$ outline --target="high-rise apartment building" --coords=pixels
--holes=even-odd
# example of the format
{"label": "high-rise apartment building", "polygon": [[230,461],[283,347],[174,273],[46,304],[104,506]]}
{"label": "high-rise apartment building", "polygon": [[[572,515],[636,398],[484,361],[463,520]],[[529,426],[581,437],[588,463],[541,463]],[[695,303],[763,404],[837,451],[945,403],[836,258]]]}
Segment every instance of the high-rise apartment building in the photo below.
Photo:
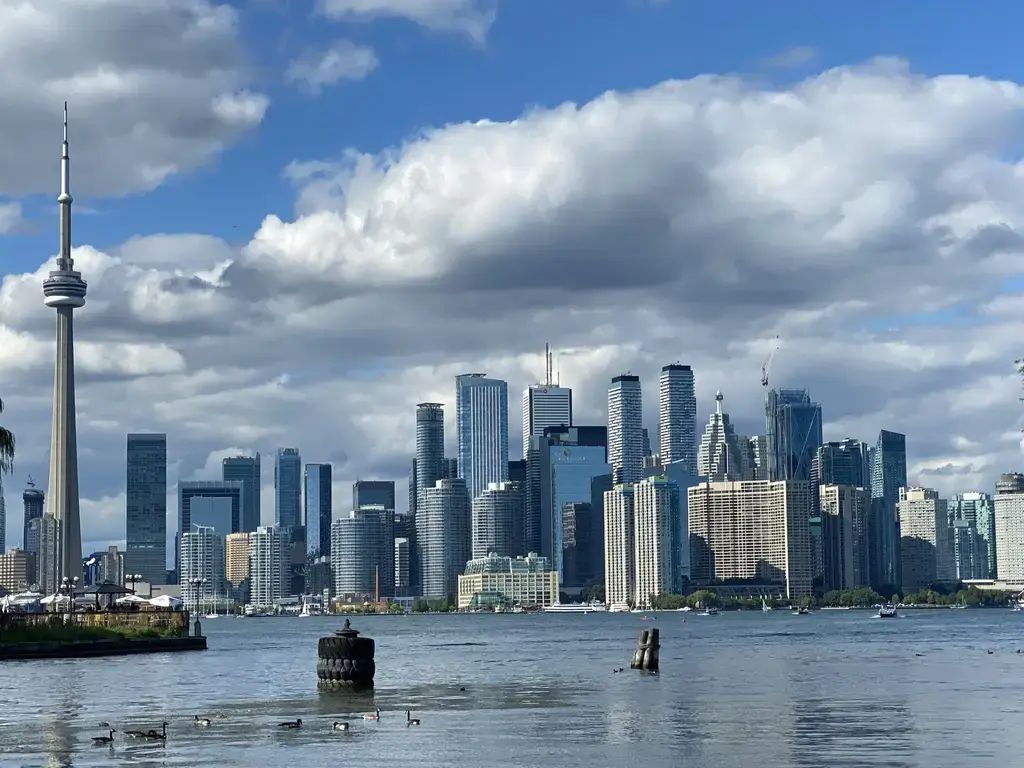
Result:
{"label": "high-rise apartment building", "polygon": [[465,481],[461,479],[445,479],[437,481],[434,488],[425,489],[421,497],[415,524],[418,547],[419,567],[423,597],[453,599],[457,589],[457,578],[470,558],[471,550],[471,504]]}
{"label": "high-rise apartment building", "polygon": [[659,455],[664,463],[680,461],[687,462],[691,471],[695,473],[697,469],[697,410],[693,372],[691,366],[675,363],[663,367],[661,371],[659,391]]}
{"label": "high-rise apartment building", "polygon": [[225,577],[234,599],[248,603],[249,591],[251,535],[248,531],[228,534],[225,538]]}
{"label": "high-rise apartment building", "polygon": [[145,582],[155,585],[165,584],[167,577],[166,551],[167,547],[167,434],[128,433],[126,441],[126,536],[125,566],[129,573],[140,574]]}
{"label": "high-rise apartment building", "polygon": [[924,488],[900,488],[897,505],[897,518],[899,522],[902,584],[903,593],[929,588],[936,582],[951,584],[955,581],[954,551],[947,501],[940,498],[936,490]]}
{"label": "high-rise apartment building", "polygon": [[192,530],[183,533],[180,538],[180,581],[183,601],[190,610],[194,610],[202,603],[208,603],[212,600],[224,600],[227,596],[225,586],[225,536],[212,528],[201,526],[193,526]]}
{"label": "high-rise apartment building", "polygon": [[[483,492],[491,482],[506,482],[508,469],[508,399],[507,382],[486,378],[486,374],[472,373],[456,376],[456,410],[459,477],[465,479],[467,490],[471,499]],[[452,596],[456,586],[453,581]]]}
{"label": "high-rise apartment building", "polygon": [[955,527],[957,568],[960,579],[994,579],[997,568],[994,500],[992,494],[976,492],[968,492],[952,497],[949,502],[949,511]]}
{"label": "high-rise apartment building", "polygon": [[44,513],[45,499],[45,494],[36,488],[34,483],[30,480],[22,496],[24,513],[23,530],[23,550],[36,553],[37,549],[30,548],[29,544],[30,538],[29,528],[32,520],[41,519]]}
{"label": "high-rise apartment building", "polygon": [[808,521],[810,505],[808,481],[742,481],[705,483],[688,489],[688,519],[690,538],[691,577],[696,583],[708,583],[720,579],[746,579],[758,584],[778,587],[790,599],[812,595],[811,545]]}
{"label": "high-rise apartment building", "polygon": [[869,561],[871,586],[886,594],[903,583],[900,572],[902,561],[900,553],[900,526],[896,510],[899,499],[899,489],[907,487],[907,465],[906,438],[903,434],[882,430],[879,434],[872,456],[872,478],[871,482],[872,508],[868,526],[870,553]]}
{"label": "high-rise apartment building", "polygon": [[998,580],[1014,583],[1024,582],[1024,474],[1016,473],[1004,473],[997,479],[994,503],[994,516],[996,559],[995,566]]}
{"label": "high-rise apartment building", "polygon": [[531,437],[543,435],[546,427],[572,427],[572,389],[549,383],[529,385],[523,392],[523,456],[525,457],[529,449]]}
{"label": "high-rise apartment building", "polygon": [[409,541],[407,537],[396,537],[394,547],[395,569],[395,592],[396,596],[407,596],[410,586],[409,578],[410,556]]}
{"label": "high-rise apartment building", "polygon": [[275,526],[295,528],[302,526],[302,461],[298,450],[294,448],[280,448],[277,453],[275,465]]}
{"label": "high-rise apartment building", "polygon": [[256,531],[250,534],[250,602],[254,605],[262,607],[271,607],[289,592],[290,572],[289,552],[290,542],[290,530],[274,526],[259,526]]}
{"label": "high-rise apartment building", "polygon": [[867,523],[871,505],[870,492],[867,488],[846,484],[826,484],[815,486],[820,498],[818,507],[823,524],[822,573],[825,590],[850,590],[868,586],[868,548]]}
{"label": "high-rise apartment building", "polygon": [[12,593],[24,590],[31,584],[29,580],[32,557],[30,553],[18,548],[14,548],[0,555],[0,588]]}
{"label": "high-rise apartment building", "polygon": [[648,478],[634,485],[634,578],[636,607],[651,608],[651,598],[664,594],[679,593],[682,589],[682,566],[679,542],[681,508],[679,487],[666,476]]}
{"label": "high-rise apartment building", "polygon": [[39,529],[39,553],[37,559],[37,583],[44,594],[51,595],[56,593],[62,579],[60,567],[61,562],[60,539],[63,523],[48,510],[41,519]]}
{"label": "high-rise apartment building", "polygon": [[305,487],[304,502],[304,518],[307,558],[330,557],[332,513],[332,464],[307,464],[305,468],[304,483]]}
{"label": "high-rise apartment building", "polygon": [[634,606],[636,597],[635,583],[634,502],[634,485],[619,484],[604,494],[603,505],[604,509],[605,557],[605,603],[610,606]]}
{"label": "high-rise apartment building", "polygon": [[491,483],[485,491],[471,501],[471,533],[472,537],[471,558],[481,558],[493,553],[503,557],[518,557],[522,547],[524,512],[524,494],[518,484],[508,483]]}
{"label": "high-rise apartment building", "polygon": [[644,454],[642,400],[640,379],[637,375],[623,374],[613,378],[608,394],[608,462],[612,468],[613,477],[617,483],[631,483],[639,480],[643,477]]}
{"label": "high-rise apartment building", "polygon": [[375,600],[394,596],[395,564],[393,525],[394,512],[381,506],[358,508],[333,523],[331,528],[332,546],[331,563],[334,576],[334,593],[344,600],[361,603],[366,600]]}
{"label": "high-rise apartment building", "polygon": [[2,477],[0,477],[0,553],[6,552],[6,524],[7,520],[6,515],[6,503],[4,498],[4,494],[2,481]]}
{"label": "high-rise apartment building", "polygon": [[222,459],[222,481],[227,482],[240,482],[243,488],[242,507],[239,532],[252,533],[261,523],[261,455],[257,453],[251,457],[245,456],[229,457]]}
{"label": "high-rise apartment building", "polygon": [[719,390],[715,394],[716,410],[711,416],[703,434],[698,452],[696,474],[713,482],[738,481],[753,479],[753,473],[748,463],[750,457],[747,447],[748,443],[736,434],[728,413],[723,410],[724,394]]}
{"label": "high-rise apartment building", "polygon": [[396,510],[396,490],[394,481],[366,480],[358,480],[353,483],[352,490],[352,506],[355,510],[361,507],[379,506],[392,510]]}

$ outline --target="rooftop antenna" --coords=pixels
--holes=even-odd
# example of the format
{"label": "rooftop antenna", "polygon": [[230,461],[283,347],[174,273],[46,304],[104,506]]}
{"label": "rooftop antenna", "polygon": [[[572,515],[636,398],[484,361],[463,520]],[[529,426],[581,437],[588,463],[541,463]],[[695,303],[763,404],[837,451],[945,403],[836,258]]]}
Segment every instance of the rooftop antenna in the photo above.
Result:
{"label": "rooftop antenna", "polygon": [[27,487],[35,489],[36,485],[31,475],[29,475],[28,478],[27,483]]}
{"label": "rooftop antenna", "polygon": [[552,353],[550,347],[550,343],[545,343],[545,386],[552,386],[553,371],[552,366]]}
{"label": "rooftop antenna", "polygon": [[556,372],[556,386],[560,388],[560,360],[559,360],[557,365]]}

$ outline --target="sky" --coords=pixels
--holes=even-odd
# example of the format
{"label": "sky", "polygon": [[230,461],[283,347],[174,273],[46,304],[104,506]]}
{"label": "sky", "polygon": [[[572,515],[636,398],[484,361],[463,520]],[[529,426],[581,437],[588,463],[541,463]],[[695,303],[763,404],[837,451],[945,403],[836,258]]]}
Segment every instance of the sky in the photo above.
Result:
{"label": "sky", "polygon": [[[910,481],[949,493],[992,489],[998,473],[1023,469],[1021,384],[1014,368],[1024,333],[1024,164],[1024,65],[1013,55],[1024,7],[995,0],[981,12],[961,3],[863,1],[855,4],[710,0],[242,0],[15,0],[0,4],[0,418],[17,436],[18,458],[6,484],[8,546],[21,543],[21,493],[29,477],[45,489],[52,394],[54,317],[43,305],[40,282],[55,260],[62,104],[69,101],[76,266],[90,285],[86,306],[76,312],[79,453],[85,552],[124,541],[125,433],[166,431],[169,445],[169,523],[174,530],[178,479],[215,479],[225,455],[295,446],[306,461],[334,463],[335,516],[347,511],[353,479],[395,479],[404,500],[417,402],[445,402],[448,445],[454,444],[454,376],[478,370],[510,382],[510,453],[519,452],[519,391],[544,376],[543,344],[553,344],[562,385],[573,386],[577,423],[606,423],[609,378],[625,371],[642,376],[646,425],[656,433],[657,373],[676,360],[695,368],[699,423],[707,422],[717,388],[740,433],[764,432],[761,367],[779,338],[770,384],[807,388],[823,408],[825,440],[854,437],[873,442],[881,428],[907,433]],[[273,515],[272,459],[266,458],[262,497],[264,519]]]}

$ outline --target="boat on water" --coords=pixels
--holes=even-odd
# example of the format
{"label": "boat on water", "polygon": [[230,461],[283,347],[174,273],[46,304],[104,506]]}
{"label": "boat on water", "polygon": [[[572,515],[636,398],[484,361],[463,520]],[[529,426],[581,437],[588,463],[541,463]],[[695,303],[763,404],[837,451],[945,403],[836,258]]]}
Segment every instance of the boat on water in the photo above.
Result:
{"label": "boat on water", "polygon": [[893,617],[897,617],[897,610],[896,606],[891,604],[887,604],[880,607],[877,615],[881,618]]}
{"label": "boat on water", "polygon": [[773,610],[772,607],[767,604],[766,600],[762,596],[762,604],[761,608],[762,612],[769,612]]}
{"label": "boat on water", "polygon": [[561,613],[580,613],[605,612],[609,609],[602,603],[594,601],[589,603],[574,603],[564,604],[557,602],[543,608],[542,612]]}
{"label": "boat on water", "polygon": [[701,615],[710,616],[715,616],[719,614],[719,612],[717,608],[712,607],[708,606]]}

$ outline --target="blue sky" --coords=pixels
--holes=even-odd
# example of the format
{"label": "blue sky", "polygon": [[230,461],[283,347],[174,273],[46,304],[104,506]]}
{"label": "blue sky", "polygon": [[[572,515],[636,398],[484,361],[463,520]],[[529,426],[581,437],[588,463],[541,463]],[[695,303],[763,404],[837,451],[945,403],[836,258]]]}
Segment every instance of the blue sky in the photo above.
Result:
{"label": "blue sky", "polygon": [[[968,4],[949,2],[864,0],[855,4],[804,2],[770,3],[757,0],[586,0],[501,2],[485,44],[479,47],[457,32],[431,31],[403,18],[331,23],[311,13],[312,3],[292,0],[287,11],[241,2],[243,35],[272,105],[260,129],[204,168],[173,178],[151,194],[99,201],[78,190],[79,209],[96,208],[101,214],[77,216],[74,240],[106,248],[137,234],[202,232],[243,243],[269,212],[291,219],[295,192],[281,172],[290,161],[330,158],[349,146],[368,153],[394,145],[423,128],[479,119],[509,120],[534,105],[549,107],[565,101],[585,102],[604,91],[642,88],[666,79],[732,73],[783,85],[825,68],[891,55],[906,58],[920,74],[963,73],[1018,80],[1024,73],[1015,51],[1024,5],[991,1],[980,14]],[[381,64],[363,80],[326,87],[319,97],[296,91],[279,75],[302,47],[323,44],[340,36],[374,48]],[[15,269],[35,269],[41,254],[54,247],[54,205],[49,196],[24,201],[32,232],[0,240],[0,258]]]}

